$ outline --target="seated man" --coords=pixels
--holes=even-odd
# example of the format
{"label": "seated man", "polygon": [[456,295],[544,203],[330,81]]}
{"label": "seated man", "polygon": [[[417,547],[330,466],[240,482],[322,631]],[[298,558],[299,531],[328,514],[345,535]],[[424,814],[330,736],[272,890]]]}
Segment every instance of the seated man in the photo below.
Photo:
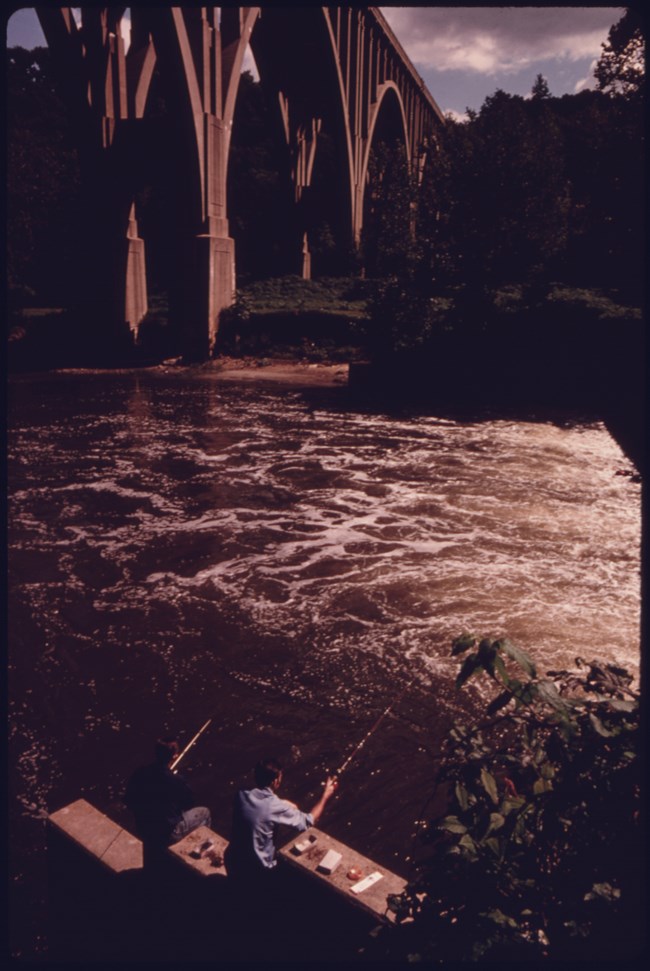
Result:
{"label": "seated man", "polygon": [[235,796],[231,840],[225,854],[225,862],[228,876],[236,882],[248,883],[251,877],[259,884],[266,874],[272,873],[277,864],[274,838],[277,826],[284,825],[303,831],[318,821],[327,802],[334,792],[337,784],[335,778],[328,778],[321,798],[309,813],[302,812],[292,803],[279,797],[277,793],[282,781],[282,767],[276,759],[264,759],[257,763],[254,772],[256,787],[249,790],[240,790]]}
{"label": "seated man", "polygon": [[186,782],[171,770],[170,764],[180,751],[177,741],[171,737],[156,741],[154,762],[136,770],[128,781],[125,794],[125,804],[134,813],[137,835],[142,839],[145,856],[148,850],[159,850],[180,840],[193,830],[202,825],[211,826],[211,814],[207,808],[196,806],[196,799]]}

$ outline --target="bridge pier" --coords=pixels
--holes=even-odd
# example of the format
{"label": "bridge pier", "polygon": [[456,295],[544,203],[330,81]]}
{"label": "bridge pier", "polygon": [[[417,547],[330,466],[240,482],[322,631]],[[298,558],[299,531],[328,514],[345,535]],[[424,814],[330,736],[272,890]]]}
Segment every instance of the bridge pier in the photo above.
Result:
{"label": "bridge pier", "polygon": [[135,217],[135,207],[132,203],[129,215],[129,220],[126,238],[126,261],[124,307],[124,319],[134,337],[137,338],[139,324],[146,314],[148,309],[145,255],[145,244],[143,239],[139,237],[137,221]]}
{"label": "bridge pier", "polygon": [[[127,53],[122,35],[124,7],[83,7],[80,26],[70,7],[40,6],[37,12],[73,114],[79,144],[82,175],[87,186],[87,229],[83,240],[79,278],[90,313],[88,325],[103,328],[103,341],[137,340],[139,326],[148,309],[144,241],[139,234],[134,202],[137,188],[145,184],[142,157],[149,158],[146,123],[147,104],[156,68],[167,109],[168,147],[176,168],[169,236],[177,255],[169,281],[170,309],[186,357],[201,359],[213,353],[220,312],[233,302],[235,291],[235,245],[228,228],[226,183],[231,136],[240,77],[247,48],[251,42],[262,82],[271,90],[278,105],[294,195],[287,236],[292,236],[291,264],[307,280],[312,275],[312,247],[320,223],[329,223],[336,208],[336,242],[359,244],[372,141],[385,133],[401,138],[411,163],[420,165],[426,143],[444,118],[377,8],[132,6],[130,45]],[[324,178],[319,163],[328,142],[337,144],[332,173]],[[319,210],[310,193],[332,180]]]}
{"label": "bridge pier", "polygon": [[195,338],[186,348],[185,357],[198,360],[212,355],[218,328],[219,313],[232,303],[235,289],[235,242],[230,236],[207,233],[196,235],[194,242],[195,268],[189,267],[186,314]]}

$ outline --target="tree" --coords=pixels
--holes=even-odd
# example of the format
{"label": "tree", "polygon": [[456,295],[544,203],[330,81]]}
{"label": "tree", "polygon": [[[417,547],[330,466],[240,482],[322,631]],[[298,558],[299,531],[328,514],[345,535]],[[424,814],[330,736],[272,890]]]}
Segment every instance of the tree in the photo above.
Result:
{"label": "tree", "polygon": [[644,118],[639,101],[609,96],[600,91],[585,90],[574,96],[565,96],[555,102],[554,109],[564,142],[565,172],[571,191],[570,199],[568,247],[564,270],[568,280],[582,286],[603,286],[621,290],[627,299],[637,301],[641,297],[644,274],[644,212],[642,204],[645,166],[643,140]]}
{"label": "tree", "polygon": [[428,146],[422,179],[417,198],[417,214],[416,231],[419,249],[419,260],[415,276],[419,289],[425,293],[442,295],[459,282],[462,242],[455,217],[455,201],[457,157],[467,143],[465,138],[467,127],[448,118],[443,132]]}
{"label": "tree", "polygon": [[64,302],[69,295],[66,291],[64,281],[73,277],[72,267],[75,251],[75,230],[78,213],[79,187],[79,169],[67,112],[57,92],[52,75],[50,54],[48,48],[37,48],[31,51],[16,46],[7,50],[7,123],[8,281],[10,293],[29,290],[41,301]]}
{"label": "tree", "polygon": [[627,8],[625,14],[610,30],[607,43],[602,46],[603,50],[594,72],[599,90],[611,95],[627,98],[642,98],[645,92],[645,39],[640,8]]}
{"label": "tree", "polygon": [[532,99],[539,100],[550,98],[550,90],[546,79],[541,73],[537,75],[531,91]]}
{"label": "tree", "polygon": [[282,157],[281,128],[278,118],[277,132],[273,130],[273,120],[262,85],[254,80],[249,71],[241,75],[231,142],[227,184],[230,231],[235,240],[237,266],[240,279],[261,278],[288,270],[287,252],[291,250],[291,242],[287,237],[292,228],[286,214],[291,202],[290,187],[288,180],[288,159]]}
{"label": "tree", "polygon": [[380,141],[373,147],[369,168],[369,182],[366,191],[362,248],[364,262],[369,275],[378,277],[409,278],[417,261],[416,242],[414,231],[414,208],[416,193],[413,176],[409,171],[403,144]]}
{"label": "tree", "polygon": [[461,278],[478,290],[515,280],[524,281],[540,274],[547,263],[563,250],[566,243],[568,200],[568,188],[564,174],[563,144],[556,121],[546,99],[533,102],[499,91],[486,99],[478,115],[465,125],[446,125],[445,137],[451,160],[447,214],[450,237],[457,252]]}
{"label": "tree", "polygon": [[428,823],[423,839],[435,852],[403,895],[388,901],[400,922],[410,917],[393,943],[423,960],[446,961],[550,958],[564,960],[630,959],[638,956],[643,943],[643,874],[640,813],[639,705],[630,674],[615,665],[577,660],[578,671],[550,671],[542,678],[529,656],[508,641],[464,635],[453,642],[452,654],[463,658],[456,684],[461,689],[474,675],[485,675],[495,688],[482,720],[471,725],[456,724],[448,735],[436,784],[448,794],[445,815]]}

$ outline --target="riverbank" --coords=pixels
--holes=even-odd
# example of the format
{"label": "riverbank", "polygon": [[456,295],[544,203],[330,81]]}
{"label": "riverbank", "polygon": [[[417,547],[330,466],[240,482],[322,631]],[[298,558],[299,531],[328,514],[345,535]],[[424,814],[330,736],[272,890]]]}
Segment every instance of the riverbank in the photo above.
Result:
{"label": "riverbank", "polygon": [[[350,367],[348,363],[317,363],[286,358],[266,358],[220,356],[198,367],[201,372],[211,372],[219,376],[219,380],[237,382],[257,382],[261,381],[304,387],[340,387],[348,384]],[[183,369],[191,373],[195,368],[182,365],[179,359],[172,362],[164,362],[158,368],[163,371]]]}

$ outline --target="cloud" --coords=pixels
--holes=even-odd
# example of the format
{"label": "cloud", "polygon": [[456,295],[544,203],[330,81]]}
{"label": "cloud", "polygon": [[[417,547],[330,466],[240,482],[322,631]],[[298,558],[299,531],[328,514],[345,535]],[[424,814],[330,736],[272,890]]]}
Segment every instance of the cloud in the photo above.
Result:
{"label": "cloud", "polygon": [[455,122],[460,123],[467,123],[469,119],[467,112],[460,112],[453,109],[450,109],[444,112],[445,117]]}
{"label": "cloud", "polygon": [[462,70],[484,75],[516,73],[542,60],[577,61],[587,58],[598,58],[611,26],[622,17],[625,8],[599,7],[385,7],[380,9],[417,69],[443,71]]}
{"label": "cloud", "polygon": [[594,59],[589,68],[587,75],[583,78],[577,81],[574,87],[574,93],[576,94],[586,89],[593,89],[596,83],[594,73],[598,60]]}

